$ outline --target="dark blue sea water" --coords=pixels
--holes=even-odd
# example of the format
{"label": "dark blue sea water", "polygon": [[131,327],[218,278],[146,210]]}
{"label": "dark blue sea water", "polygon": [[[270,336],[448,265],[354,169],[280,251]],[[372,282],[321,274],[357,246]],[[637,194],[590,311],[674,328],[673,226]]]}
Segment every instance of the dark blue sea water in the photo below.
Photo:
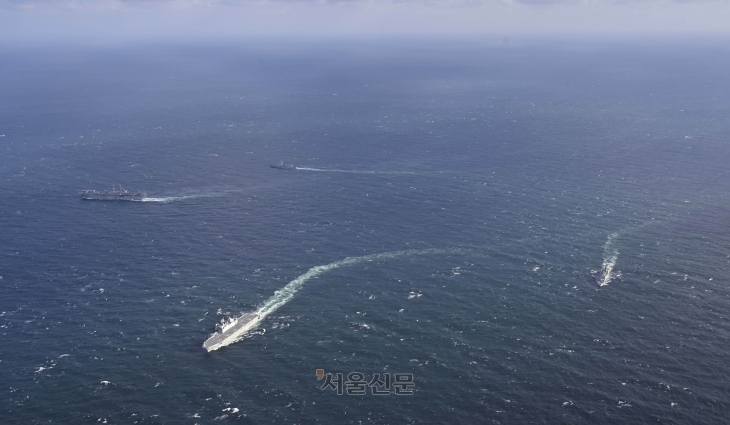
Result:
{"label": "dark blue sea water", "polygon": [[[11,424],[60,423],[159,424],[257,423],[524,423],[725,423],[730,413],[730,278],[730,102],[730,53],[726,47],[699,42],[529,42],[498,46],[475,42],[410,41],[395,42],[249,43],[96,47],[1,47],[0,60],[0,422]],[[317,368],[333,374],[413,374],[414,395],[338,395],[315,376]],[[263,309],[268,313],[257,331],[246,339],[208,354],[200,347],[220,319]],[[149,193],[147,202],[82,201],[76,192],[85,189],[105,189],[114,184]],[[605,266],[613,269],[610,282],[599,289],[593,273]],[[296,171],[269,168],[281,160],[298,166]]]}

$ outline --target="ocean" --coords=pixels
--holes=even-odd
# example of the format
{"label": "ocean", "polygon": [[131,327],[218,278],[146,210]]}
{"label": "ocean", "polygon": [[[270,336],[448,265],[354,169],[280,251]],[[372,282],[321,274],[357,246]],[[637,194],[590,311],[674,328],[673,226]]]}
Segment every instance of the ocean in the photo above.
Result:
{"label": "ocean", "polygon": [[[152,424],[265,423],[337,424],[726,423],[730,410],[730,320],[730,166],[730,114],[727,46],[705,40],[527,40],[507,42],[404,40],[273,41],[0,47],[0,422],[11,424],[69,423]],[[221,320],[256,310],[264,316],[256,330],[239,341],[209,353],[201,347]],[[149,193],[142,202],[83,201],[77,192],[116,185]],[[601,268],[611,273],[603,283],[595,279]],[[297,170],[271,168],[284,160]]]}

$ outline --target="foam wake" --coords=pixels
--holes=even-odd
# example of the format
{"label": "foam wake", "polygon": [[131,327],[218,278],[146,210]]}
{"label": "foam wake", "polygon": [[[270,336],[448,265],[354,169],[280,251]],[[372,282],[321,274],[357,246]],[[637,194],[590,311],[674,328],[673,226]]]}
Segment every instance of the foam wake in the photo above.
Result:
{"label": "foam wake", "polygon": [[189,199],[216,196],[221,196],[217,194],[208,194],[206,195],[191,195],[187,196],[167,197],[149,197],[142,199],[136,202],[150,202],[165,203],[182,200]]}
{"label": "foam wake", "polygon": [[85,200],[90,201],[119,202],[143,202],[164,203],[188,199],[199,198],[222,196],[231,191],[224,192],[210,193],[204,194],[180,196],[158,197],[147,197],[139,199],[100,198],[88,197],[84,198]]}
{"label": "foam wake", "polygon": [[608,285],[615,276],[613,270],[618,259],[619,252],[615,245],[615,241],[619,236],[621,232],[614,232],[609,235],[605,244],[604,245],[604,251],[602,269],[596,274],[596,282],[600,288],[601,287]]}
{"label": "foam wake", "polygon": [[323,172],[343,173],[360,174],[415,174],[414,172],[402,171],[364,171],[352,170],[330,169],[322,169],[306,167],[298,167],[298,166],[294,168],[300,171]]}
{"label": "foam wake", "polygon": [[[391,259],[408,256],[432,254],[445,254],[457,252],[456,250],[430,249],[424,250],[408,250],[368,255],[359,257],[349,257],[329,264],[312,267],[305,273],[299,276],[277,291],[254,312],[258,317],[254,323],[253,321],[248,329],[253,329],[264,319],[290,301],[302,288],[307,281],[331,270],[360,263],[378,260]],[[232,341],[226,345],[237,342],[246,337],[249,333],[236,340]]]}
{"label": "foam wake", "polygon": [[197,198],[203,198],[224,196],[229,193],[234,192],[240,192],[245,189],[233,189],[219,192],[215,192],[192,195],[181,196],[159,197],[148,197],[135,202],[153,202],[164,203]]}

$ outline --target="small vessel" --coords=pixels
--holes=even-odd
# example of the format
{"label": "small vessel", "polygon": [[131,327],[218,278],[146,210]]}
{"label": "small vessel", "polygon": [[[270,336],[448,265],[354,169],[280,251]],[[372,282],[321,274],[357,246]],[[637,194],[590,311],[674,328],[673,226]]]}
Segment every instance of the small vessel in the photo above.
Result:
{"label": "small vessel", "polygon": [[278,164],[274,164],[270,165],[271,168],[289,170],[295,170],[298,168],[292,164],[282,161]]}
{"label": "small vessel", "polygon": [[600,287],[608,285],[608,281],[610,280],[611,274],[611,268],[605,265],[604,265],[600,271],[595,275],[595,280],[596,284]]}
{"label": "small vessel", "polygon": [[256,313],[245,313],[239,317],[221,321],[217,326],[217,331],[213,334],[204,342],[203,347],[209,352],[216,350],[235,341],[244,334],[254,328],[261,320],[261,316]]}
{"label": "small vessel", "polygon": [[131,191],[123,188],[119,185],[117,185],[108,190],[83,190],[79,192],[82,198],[88,200],[118,200],[141,201],[147,197],[147,193],[139,191]]}

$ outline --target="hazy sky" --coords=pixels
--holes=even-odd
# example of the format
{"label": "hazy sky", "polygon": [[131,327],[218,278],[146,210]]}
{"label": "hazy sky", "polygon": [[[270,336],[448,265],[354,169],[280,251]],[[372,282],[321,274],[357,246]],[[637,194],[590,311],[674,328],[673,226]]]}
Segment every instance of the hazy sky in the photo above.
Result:
{"label": "hazy sky", "polygon": [[175,39],[251,35],[357,36],[366,35],[444,35],[477,34],[509,36],[531,33],[585,34],[644,33],[660,34],[719,33],[730,35],[730,0],[399,0],[0,0],[0,42],[29,39],[36,40],[80,39],[89,41],[122,38],[171,38]]}

